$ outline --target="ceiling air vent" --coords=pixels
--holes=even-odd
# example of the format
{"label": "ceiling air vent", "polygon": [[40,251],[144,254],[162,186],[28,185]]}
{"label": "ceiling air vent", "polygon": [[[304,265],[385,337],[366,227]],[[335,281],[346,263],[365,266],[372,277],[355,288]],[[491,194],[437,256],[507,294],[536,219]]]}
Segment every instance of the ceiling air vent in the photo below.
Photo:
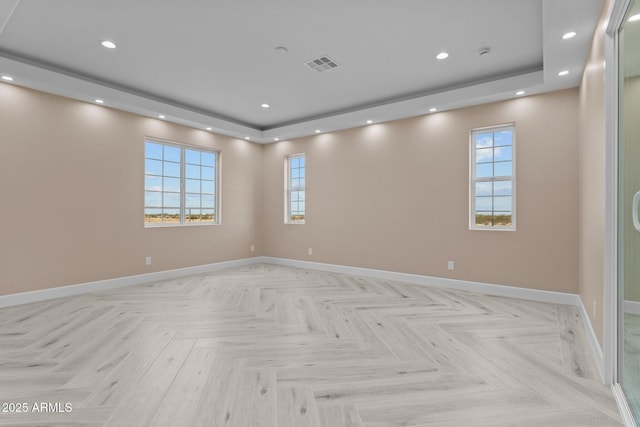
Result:
{"label": "ceiling air vent", "polygon": [[305,63],[305,65],[314,70],[320,72],[332,69],[338,67],[338,65],[335,61],[330,58],[326,56],[324,56],[311,60]]}

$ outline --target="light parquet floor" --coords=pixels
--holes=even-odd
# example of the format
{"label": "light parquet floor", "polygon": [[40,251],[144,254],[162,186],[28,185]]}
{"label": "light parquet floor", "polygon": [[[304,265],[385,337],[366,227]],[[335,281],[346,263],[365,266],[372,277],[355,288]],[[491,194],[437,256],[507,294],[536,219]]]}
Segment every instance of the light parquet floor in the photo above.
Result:
{"label": "light parquet floor", "polygon": [[[29,413],[0,413],[1,426],[165,426],[264,427],[511,426],[621,426],[616,405],[608,388],[600,384],[588,350],[578,311],[573,307],[516,300],[366,278],[261,264],[248,267],[2,309],[0,313],[0,402],[28,403]],[[32,405],[45,402],[71,403],[72,412],[32,412]]]}

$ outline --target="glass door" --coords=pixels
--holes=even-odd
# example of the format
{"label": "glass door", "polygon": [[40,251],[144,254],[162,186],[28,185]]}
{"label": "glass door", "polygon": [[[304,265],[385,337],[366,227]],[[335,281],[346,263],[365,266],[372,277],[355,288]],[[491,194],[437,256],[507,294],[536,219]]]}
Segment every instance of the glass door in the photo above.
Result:
{"label": "glass door", "polygon": [[640,0],[635,0],[631,3],[620,32],[619,42],[620,88],[619,158],[618,163],[619,173],[618,192],[619,207],[618,232],[619,251],[618,256],[619,297],[618,342],[618,380],[624,391],[630,408],[637,423],[640,421]]}

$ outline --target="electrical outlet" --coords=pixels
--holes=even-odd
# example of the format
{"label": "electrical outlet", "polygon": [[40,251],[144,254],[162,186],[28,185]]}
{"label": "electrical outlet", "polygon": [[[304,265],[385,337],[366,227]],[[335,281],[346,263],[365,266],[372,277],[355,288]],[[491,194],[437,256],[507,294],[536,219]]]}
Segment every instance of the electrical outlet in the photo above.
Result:
{"label": "electrical outlet", "polygon": [[253,245],[250,245],[250,252],[255,252],[255,245],[251,244]]}
{"label": "electrical outlet", "polygon": [[312,248],[308,248],[308,255],[312,255],[313,253],[313,252]]}
{"label": "electrical outlet", "polygon": [[145,264],[148,266],[151,265],[152,261],[152,258],[149,256],[147,256],[145,260]]}
{"label": "electrical outlet", "polygon": [[454,261],[448,261],[448,270],[454,270]]}

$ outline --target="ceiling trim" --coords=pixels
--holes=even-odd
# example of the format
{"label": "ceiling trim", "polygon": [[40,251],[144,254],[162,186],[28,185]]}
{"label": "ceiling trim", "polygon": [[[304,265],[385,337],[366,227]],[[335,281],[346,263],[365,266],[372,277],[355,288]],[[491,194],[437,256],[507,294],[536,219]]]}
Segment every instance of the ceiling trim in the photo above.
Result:
{"label": "ceiling trim", "polygon": [[209,127],[214,132],[237,138],[249,138],[255,143],[272,143],[276,137],[282,140],[308,136],[318,129],[324,132],[343,130],[364,125],[368,119],[377,123],[428,114],[430,109],[435,106],[440,111],[469,106],[512,98],[516,90],[527,88],[527,94],[542,92],[543,70],[528,72],[523,74],[439,92],[352,111],[263,130],[177,105],[88,80],[0,55],[0,68],[5,73],[20,76],[12,84],[18,85],[91,103],[97,98],[108,100],[106,106],[154,118],[161,113],[165,116],[164,120],[203,130]]}
{"label": "ceiling trim", "polygon": [[[198,109],[113,83],[76,73],[6,51],[0,51],[0,69],[3,74],[12,75],[15,80],[10,83],[91,103],[97,98],[105,100],[105,106],[153,118],[161,114],[165,116],[164,120],[199,129],[207,130],[236,138],[249,139],[254,142],[265,143],[313,135],[317,129],[323,133],[364,126],[370,121],[378,123],[429,114],[432,108],[437,108],[438,112],[514,98],[517,91],[525,91],[527,96],[557,90],[565,89],[579,85],[593,34],[593,22],[597,22],[601,0],[543,0],[543,62],[540,69],[522,70],[515,75],[500,76],[488,81],[477,81],[464,85],[363,106],[346,111],[341,111],[264,128]],[[570,43],[578,43],[578,49],[568,50],[568,45],[560,40],[561,30],[575,29],[580,35]],[[568,28],[573,21],[572,12],[578,9],[594,19],[575,21],[575,26]],[[570,76],[558,78],[558,71],[564,68],[571,63]],[[3,7],[7,22],[19,0],[15,0],[14,8]]]}

